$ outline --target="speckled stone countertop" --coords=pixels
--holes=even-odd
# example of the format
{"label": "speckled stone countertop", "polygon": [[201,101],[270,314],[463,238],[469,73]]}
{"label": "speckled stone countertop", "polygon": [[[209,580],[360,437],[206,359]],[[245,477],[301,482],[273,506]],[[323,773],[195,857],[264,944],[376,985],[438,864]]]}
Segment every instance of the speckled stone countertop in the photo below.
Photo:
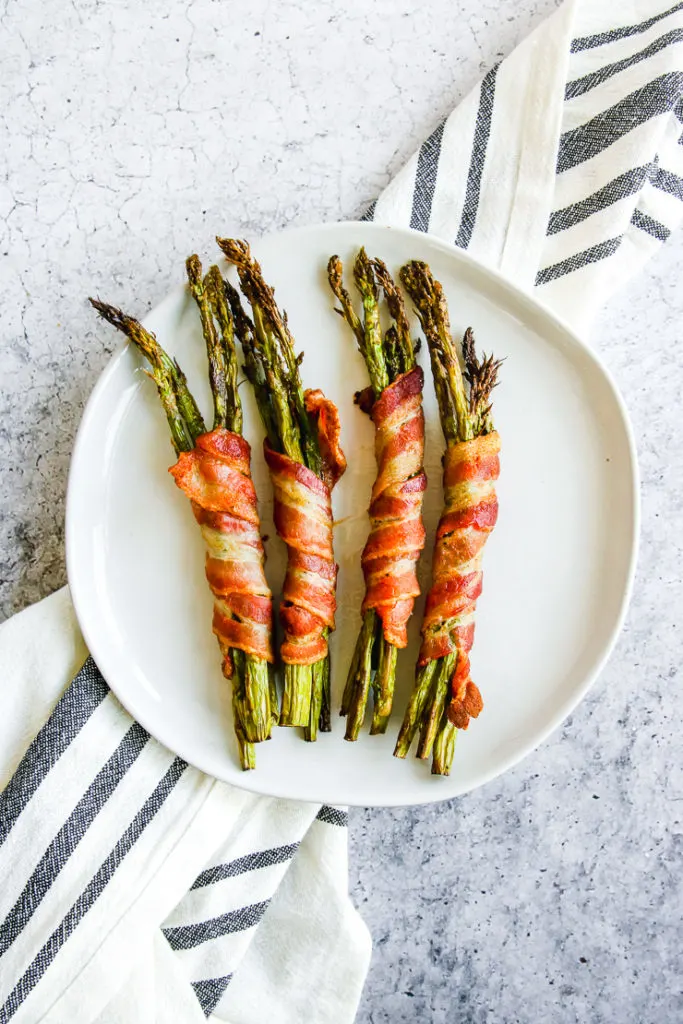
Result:
{"label": "speckled stone countertop", "polygon": [[[288,225],[356,216],[462,94],[556,5],[550,0],[350,0],[341,6],[331,0],[256,0],[243,4],[71,0],[0,0],[0,241],[0,439],[0,596],[6,616],[64,584],[64,496],[70,453],[84,402],[107,359],[84,296],[100,292],[136,312],[159,301],[174,283],[188,251],[211,252],[215,232],[252,235]],[[433,1022],[676,1024],[683,1019],[683,849],[680,661],[683,653],[683,448],[680,429],[683,382],[683,237],[671,239],[641,277],[607,307],[593,335],[625,395],[639,443],[643,494],[642,548],[633,604],[615,654],[587,699],[558,733],[514,771],[461,800],[430,808],[351,812],[352,893],[374,936],[374,959],[357,1020],[363,1023]]]}

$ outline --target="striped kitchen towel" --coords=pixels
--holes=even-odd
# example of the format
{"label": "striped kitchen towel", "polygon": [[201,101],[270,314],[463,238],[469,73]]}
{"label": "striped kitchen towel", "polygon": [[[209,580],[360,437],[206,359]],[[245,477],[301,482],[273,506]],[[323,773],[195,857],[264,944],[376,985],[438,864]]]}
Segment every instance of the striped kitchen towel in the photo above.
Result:
{"label": "striped kitchen towel", "polygon": [[336,808],[254,796],[210,779],[156,742],[120,706],[85,649],[66,588],[0,626],[0,677],[3,681],[0,726],[0,1002],[0,1023],[48,1021],[54,1024],[182,1024],[215,1019],[245,1022],[353,1021],[370,954],[368,932],[347,898],[347,812]]}
{"label": "striped kitchen towel", "polygon": [[670,6],[654,0],[568,0],[506,59],[487,73],[479,86],[438,126],[365,215],[368,220],[429,232],[462,248],[533,293],[577,329],[586,332],[599,307],[657,251],[683,216],[683,2]]}
{"label": "striped kitchen towel", "polygon": [[[154,741],[123,710],[86,654],[66,589],[9,621],[0,630],[0,786],[0,1023],[159,1024],[213,1020],[237,1024],[352,1021],[369,959],[368,933],[348,901],[344,811],[255,797],[205,777]],[[683,213],[683,2],[670,7],[647,0],[568,0],[441,123],[367,213],[370,220],[432,232],[498,268],[582,330],[602,303],[660,247]]]}

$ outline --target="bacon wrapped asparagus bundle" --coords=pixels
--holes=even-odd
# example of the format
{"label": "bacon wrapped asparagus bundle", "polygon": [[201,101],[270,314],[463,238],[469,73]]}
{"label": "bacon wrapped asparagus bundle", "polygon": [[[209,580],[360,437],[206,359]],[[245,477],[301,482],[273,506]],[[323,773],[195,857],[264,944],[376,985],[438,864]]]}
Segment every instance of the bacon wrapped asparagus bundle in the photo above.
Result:
{"label": "bacon wrapped asparagus bundle", "polygon": [[264,449],[274,491],[274,519],[278,534],[286,544],[288,560],[279,615],[285,636],[279,650],[284,664],[284,688],[280,725],[304,727],[306,740],[315,741],[318,729],[330,731],[330,666],[327,636],[335,625],[337,567],[333,552],[331,490],[347,466],[339,444],[340,427],[336,407],[317,390],[303,390],[299,372],[300,355],[296,356],[286,317],[276,306],[273,290],[265,283],[259,264],[253,259],[246,242],[218,238],[218,243],[229,262],[236,267],[243,293],[251,303],[253,324],[241,308],[236,291],[227,286],[245,357],[245,372],[253,387],[266,434]]}
{"label": "bacon wrapped asparagus bundle", "polygon": [[[378,259],[370,261],[362,248],[354,263],[354,277],[363,301],[364,319],[361,324],[343,282],[343,266],[338,256],[331,257],[328,264],[328,281],[341,306],[337,311],[350,324],[367,367],[371,386],[356,395],[356,402],[374,423],[377,470],[369,511],[371,530],[360,559],[367,588],[362,607],[363,620],[344,691],[341,713],[347,716],[345,739],[356,740],[362,727],[371,685],[374,696],[371,734],[385,733],[392,707],[398,649],[407,646],[407,624],[420,591],[415,568],[426,538],[420,511],[427,480],[423,467],[424,445],[424,420],[422,408],[423,372],[415,362],[415,354],[402,298],[385,265]],[[394,322],[383,337],[380,324],[378,281],[383,290]]]}
{"label": "bacon wrapped asparagus bundle", "polygon": [[498,479],[500,440],[492,425],[490,398],[501,363],[490,357],[477,358],[471,329],[466,331],[462,346],[463,375],[459,350],[452,336],[444,292],[426,264],[415,260],[402,268],[401,279],[416,307],[428,345],[443,434],[447,445],[444,457],[444,507],[437,530],[432,569],[432,585],[426,601],[416,681],[395,748],[395,756],[405,757],[419,727],[420,733],[417,756],[424,759],[433,754],[432,774],[448,775],[452,764],[457,729],[465,729],[484,707],[480,693],[470,676],[469,652],[473,644],[475,607],[482,588],[482,554],[487,538],[495,526],[498,508],[494,482]]}
{"label": "bacon wrapped asparagus bundle", "polygon": [[[194,255],[186,261],[190,289],[198,305],[207,349],[214,408],[213,428],[208,431],[178,363],[171,359],[153,336],[139,322],[111,306],[91,299],[92,305],[105,320],[127,335],[148,361],[169,425],[178,460],[170,470],[178,486],[189,498],[207,547],[206,575],[215,599],[213,625],[223,658],[223,675],[231,681],[234,724],[243,769],[255,768],[255,743],[269,738],[273,723],[277,721],[277,694],[272,673],[272,597],[264,575],[264,554],[255,491],[250,471],[250,447],[241,435],[242,413],[237,386],[237,366],[232,315],[224,296],[222,278],[218,267],[212,267],[203,281],[200,260]],[[220,336],[216,329],[214,318],[219,322]]]}

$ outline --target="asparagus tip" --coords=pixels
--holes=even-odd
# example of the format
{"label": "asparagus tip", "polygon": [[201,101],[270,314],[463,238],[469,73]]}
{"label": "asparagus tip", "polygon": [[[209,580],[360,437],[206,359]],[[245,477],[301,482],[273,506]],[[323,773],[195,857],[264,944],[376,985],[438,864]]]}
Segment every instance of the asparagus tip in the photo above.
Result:
{"label": "asparagus tip", "polygon": [[333,255],[328,259],[327,270],[327,274],[329,283],[335,295],[339,298],[343,289],[343,265],[339,255]]}
{"label": "asparagus tip", "polygon": [[186,267],[187,275],[190,286],[194,288],[201,287],[202,283],[202,265],[197,254],[191,254],[186,260]]}
{"label": "asparagus tip", "polygon": [[126,328],[133,319],[118,308],[97,298],[97,299],[90,297],[88,301],[96,311],[102,319],[109,323],[116,328],[125,332]]}

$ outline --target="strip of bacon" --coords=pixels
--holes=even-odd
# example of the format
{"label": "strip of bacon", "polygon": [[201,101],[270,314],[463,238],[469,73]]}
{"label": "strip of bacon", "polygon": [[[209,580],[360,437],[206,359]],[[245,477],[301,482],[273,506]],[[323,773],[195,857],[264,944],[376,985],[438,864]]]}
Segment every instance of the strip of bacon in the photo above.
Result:
{"label": "strip of bacon", "polygon": [[251,447],[243,437],[223,427],[198,436],[194,450],[180,453],[177,463],[169,469],[178,486],[189,498],[207,547],[206,576],[215,598],[213,628],[224,657],[223,672],[230,679],[233,670],[230,648],[236,648],[272,663],[274,659],[272,644],[272,597],[264,573],[265,554],[261,537],[256,495],[250,468]]}
{"label": "strip of bacon", "polygon": [[323,479],[331,491],[347,468],[346,458],[341,448],[340,439],[341,425],[337,407],[331,400],[326,398],[320,389],[307,389],[304,394],[305,406],[309,416],[315,421],[323,467]]}
{"label": "strip of bacon", "polygon": [[424,417],[422,408],[423,372],[419,366],[395,378],[372,405],[369,412],[375,426],[375,444],[378,472],[373,488],[369,511],[371,530],[361,557],[366,589],[362,610],[375,609],[381,619],[384,637],[393,647],[404,648],[407,644],[407,624],[420,591],[416,573],[416,564],[425,542],[425,532],[421,516],[423,496],[428,481],[423,468],[424,446]]}
{"label": "strip of bacon", "polygon": [[279,651],[285,663],[307,665],[314,664],[326,656],[328,648],[325,630],[335,630],[337,564],[333,552],[331,490],[346,468],[346,461],[339,443],[340,427],[337,407],[318,390],[305,392],[306,409],[316,423],[323,464],[322,479],[304,465],[264,443],[265,460],[269,468],[274,494],[274,519],[277,532],[287,547],[288,560],[280,609],[280,617],[285,635]]}
{"label": "strip of bacon", "polygon": [[471,717],[476,718],[484,706],[481,695],[470,676],[469,652],[473,644],[475,606],[482,589],[482,557],[485,544],[496,523],[498,507],[495,486],[499,473],[500,436],[494,431],[474,439],[447,446],[444,460],[444,507],[437,531],[433,560],[433,581],[427,599],[422,628],[422,641],[418,662],[420,666],[449,654],[457,654],[456,667],[451,682],[451,698],[448,710],[449,719],[458,729],[467,729]]}

